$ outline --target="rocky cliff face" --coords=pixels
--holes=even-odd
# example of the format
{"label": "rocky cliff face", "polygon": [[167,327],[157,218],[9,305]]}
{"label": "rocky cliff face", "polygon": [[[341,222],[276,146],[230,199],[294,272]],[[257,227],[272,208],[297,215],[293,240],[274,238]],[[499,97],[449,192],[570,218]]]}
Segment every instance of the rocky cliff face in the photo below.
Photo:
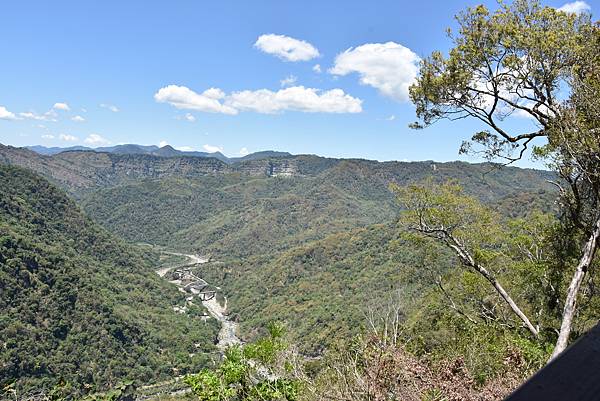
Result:
{"label": "rocky cliff face", "polygon": [[440,179],[466,179],[472,176],[489,180],[499,180],[499,188],[505,188],[506,194],[510,193],[509,188],[520,188],[526,191],[530,182],[542,176],[549,180],[554,178],[553,173],[507,167],[501,170],[489,164],[469,164],[462,162],[452,162],[435,164],[434,170],[432,161],[420,162],[381,162],[357,159],[336,159],[307,155],[303,155],[243,161],[229,164],[215,158],[182,156],[166,157],[143,154],[120,154],[84,151],[72,151],[60,153],[52,156],[42,155],[25,148],[17,148],[0,144],[0,163],[28,168],[40,174],[74,194],[98,187],[110,187],[141,180],[173,177],[193,179],[211,175],[238,174],[255,177],[320,177],[350,189],[366,183],[380,182],[386,187],[391,182],[410,182],[421,179],[432,174]]}
{"label": "rocky cliff face", "polygon": [[86,151],[70,151],[52,155],[42,155],[25,148],[17,148],[0,144],[0,163],[24,167],[34,171],[72,192],[84,191],[90,188],[120,185],[129,181],[137,181],[145,179],[157,179],[170,177],[191,178],[222,174],[235,173],[259,177],[288,177],[306,175],[301,172],[304,157],[278,157],[267,159],[244,161],[229,165],[215,158],[178,156],[174,157],[162,157],[144,154],[121,154]]}
{"label": "rocky cliff face", "polygon": [[213,158],[175,157],[171,158],[137,154],[117,154],[81,151],[65,152],[52,156],[41,155],[27,149],[0,145],[0,163],[25,167],[37,172],[70,191],[84,190],[93,187],[118,185],[125,182],[143,179],[155,179],[173,176],[189,178],[232,172],[231,168],[223,162]]}
{"label": "rocky cliff face", "polygon": [[266,177],[289,177],[302,175],[298,165],[298,161],[294,158],[277,158],[275,159],[261,160],[251,161],[239,163],[233,166],[234,170],[246,175]]}
{"label": "rocky cliff face", "polygon": [[53,157],[59,161],[70,163],[95,174],[95,185],[115,185],[127,180],[154,179],[173,176],[191,178],[227,172],[231,170],[224,162],[211,158],[181,157],[159,157],[147,155],[133,154],[120,155],[105,153],[77,152],[66,152]]}

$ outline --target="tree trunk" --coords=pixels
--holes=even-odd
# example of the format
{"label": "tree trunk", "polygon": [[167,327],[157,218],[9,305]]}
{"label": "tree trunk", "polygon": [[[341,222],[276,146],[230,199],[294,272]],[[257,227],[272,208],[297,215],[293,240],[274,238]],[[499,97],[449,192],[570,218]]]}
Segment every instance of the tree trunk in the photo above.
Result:
{"label": "tree trunk", "polygon": [[577,298],[581,285],[592,262],[595,254],[600,236],[600,216],[598,216],[591,234],[584,247],[583,253],[581,257],[568,289],[562,316],[561,326],[555,348],[549,361],[551,361],[556,357],[567,347],[570,334],[572,327],[573,318],[576,310]]}
{"label": "tree trunk", "polygon": [[476,263],[472,256],[465,250],[457,239],[449,235],[448,239],[453,242],[447,244],[454,250],[465,265],[469,266],[481,274],[484,278],[490,282],[498,294],[502,297],[512,310],[525,325],[535,338],[539,335],[539,331],[530,321],[502,286],[497,280],[494,275],[478,263]]}
{"label": "tree trunk", "polygon": [[483,275],[493,286],[499,294],[506,302],[514,313],[518,316],[528,329],[533,335],[535,337],[537,337],[539,333],[538,329],[534,327],[526,315],[525,315],[514,301],[492,274],[491,274],[484,268],[478,264],[474,264],[473,267],[475,269]]}

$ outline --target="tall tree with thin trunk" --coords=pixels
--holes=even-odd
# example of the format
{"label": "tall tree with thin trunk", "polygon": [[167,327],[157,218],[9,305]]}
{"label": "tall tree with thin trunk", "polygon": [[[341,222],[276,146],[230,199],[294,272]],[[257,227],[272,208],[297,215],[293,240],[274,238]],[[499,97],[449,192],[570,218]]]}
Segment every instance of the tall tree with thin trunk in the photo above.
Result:
{"label": "tall tree with thin trunk", "polygon": [[[510,6],[501,3],[497,11],[491,12],[483,6],[471,8],[456,17],[459,27],[456,35],[448,32],[454,46],[446,56],[437,51],[422,61],[417,81],[410,89],[410,97],[415,105],[418,119],[411,127],[421,129],[443,119],[454,120],[469,118],[480,121],[482,129],[461,146],[460,151],[481,154],[490,159],[511,163],[524,157],[530,149],[550,162],[563,179],[556,184],[560,187],[564,216],[572,227],[571,234],[580,247],[579,263],[572,269],[571,283],[566,290],[561,321],[553,357],[559,354],[567,346],[577,308],[577,301],[581,287],[593,263],[600,236],[600,215],[597,201],[600,188],[596,172],[600,171],[598,118],[586,103],[598,104],[597,63],[592,62],[598,53],[598,26],[593,24],[589,14],[566,13],[550,7],[543,7],[537,0],[515,0]],[[520,118],[521,124],[515,124],[515,118]]]}
{"label": "tall tree with thin trunk", "polygon": [[493,271],[487,265],[500,255],[499,247],[500,227],[498,223],[500,219],[494,212],[483,206],[474,198],[464,195],[460,186],[452,182],[436,185],[429,182],[422,185],[411,185],[404,187],[392,184],[391,188],[396,194],[399,201],[405,210],[401,218],[402,224],[411,230],[440,241],[456,254],[462,265],[470,269],[484,278],[531,334],[535,337],[539,336],[539,328],[534,325],[526,314],[509,293]]}

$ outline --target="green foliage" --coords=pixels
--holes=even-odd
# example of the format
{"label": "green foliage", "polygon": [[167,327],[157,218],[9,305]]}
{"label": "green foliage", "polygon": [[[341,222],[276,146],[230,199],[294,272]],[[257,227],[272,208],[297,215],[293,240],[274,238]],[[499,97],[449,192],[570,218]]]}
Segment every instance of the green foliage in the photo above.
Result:
{"label": "green foliage", "polygon": [[422,400],[425,401],[447,401],[448,399],[446,398],[441,390],[435,388],[427,391],[425,393]]}
{"label": "green foliage", "polygon": [[[489,164],[473,165],[460,162],[436,164],[434,171],[431,162],[409,163],[380,163],[358,160],[338,160],[315,158],[308,160],[297,158],[289,158],[288,164],[296,163],[309,175],[290,177],[259,177],[236,174],[227,174],[193,178],[169,178],[158,180],[141,180],[133,183],[82,193],[82,205],[88,214],[111,231],[131,241],[159,244],[185,250],[197,250],[221,258],[236,259],[278,252],[351,229],[392,220],[397,214],[394,196],[387,187],[391,181],[403,186],[431,176],[437,183],[452,179],[460,180],[467,193],[487,202],[498,202],[507,197],[535,193],[535,199],[550,199],[555,192],[545,180],[554,178],[545,172],[510,168],[498,169]],[[504,208],[516,213],[515,207]]]}
{"label": "green foliage", "polygon": [[392,185],[392,190],[397,196],[398,202],[404,210],[401,215],[400,224],[411,230],[416,230],[436,238],[442,238],[447,232],[454,237],[463,245],[472,249],[472,253],[476,261],[483,263],[489,262],[497,256],[495,245],[500,235],[499,215],[489,208],[482,205],[480,201],[471,196],[465,195],[462,188],[458,183],[451,181],[438,185],[428,181],[424,184],[413,184],[403,187]]}
{"label": "green foliage", "polygon": [[446,252],[442,252],[438,261],[430,260],[426,267],[422,262],[423,255],[390,224],[398,214],[394,196],[388,187],[390,181],[402,186],[430,177],[435,183],[458,178],[465,187],[465,192],[489,204],[501,203],[500,212],[523,216],[528,209],[513,207],[523,197],[533,198],[547,208],[554,191],[545,180],[553,177],[545,172],[512,168],[497,168],[489,164],[473,165],[465,163],[380,163],[362,160],[339,160],[314,157],[295,157],[284,159],[290,164],[296,163],[304,175],[284,178],[226,174],[192,179],[174,178],[140,182],[98,190],[84,195],[82,203],[88,213],[110,230],[130,240],[153,242],[188,251],[211,254],[216,261],[203,266],[198,273],[210,283],[218,283],[228,297],[230,311],[239,318],[243,335],[253,337],[257,327],[264,327],[272,319],[290,322],[290,334],[306,353],[318,356],[336,337],[349,338],[359,332],[363,321],[364,306],[386,298],[396,289],[403,290],[408,305],[425,283],[430,283],[437,267],[443,271],[448,268]]}
{"label": "green foliage", "polygon": [[[578,54],[590,44],[585,35],[591,24],[589,15],[562,12],[552,7],[542,6],[538,0],[516,0],[508,4],[500,3],[500,7],[492,12],[482,5],[470,8],[457,16],[458,30],[456,35],[450,34],[453,45],[446,58],[439,50],[423,60],[417,81],[410,89],[410,96],[416,107],[416,113],[419,120],[413,127],[420,128],[430,125],[441,119],[455,120],[467,117],[475,119],[487,126],[488,130],[481,130],[473,135],[472,142],[483,145],[485,155],[491,159],[506,157],[510,161],[520,158],[523,154],[511,155],[521,144],[525,150],[533,138],[546,136],[553,121],[561,113],[560,92],[569,91],[572,75],[578,66]],[[515,132],[503,121],[513,113],[520,113],[532,118],[537,127],[530,132]],[[461,151],[471,151],[471,143],[465,143]]]}
{"label": "green foliage", "polygon": [[[527,209],[518,210],[506,200],[524,197],[547,199],[554,195],[545,180],[553,176],[545,172],[461,163],[380,163],[361,160],[339,160],[302,156],[282,159],[298,168],[301,175],[285,178],[226,173],[200,176],[192,172],[159,179],[133,179],[122,182],[100,182],[98,187],[76,193],[86,211],[105,227],[131,241],[156,243],[190,252],[211,253],[216,261],[201,266],[197,273],[211,283],[218,283],[229,299],[228,307],[234,319],[239,318],[243,336],[250,339],[257,336],[256,327],[264,327],[273,319],[287,322],[291,338],[309,355],[321,355],[336,339],[350,339],[363,329],[365,309],[385,301],[393,293],[401,293],[402,315],[411,316],[419,300],[439,274],[444,274],[453,266],[451,256],[438,246],[426,251],[415,246],[392,222],[398,214],[393,195],[388,188],[389,181],[404,185],[430,177],[436,182],[460,178],[466,192],[489,204],[499,204],[499,211],[523,216]],[[129,276],[105,282],[102,302],[126,286],[128,295],[109,302],[113,315],[124,317],[144,335],[152,333],[152,341],[134,348],[141,356],[134,368],[126,357],[108,354],[110,367],[120,367],[107,384],[112,385],[127,372],[135,372],[131,376],[146,383],[206,366],[216,330],[215,323],[199,324],[186,316],[161,313],[170,309],[156,305],[156,315],[148,315],[148,293],[161,298],[169,296],[169,306],[176,305],[179,294],[174,294],[151,273],[153,284],[134,285]],[[71,162],[76,166],[84,162],[88,155],[72,155]],[[254,352],[252,358],[268,360],[251,346],[245,352]],[[100,372],[92,382],[106,384]],[[136,264],[149,273],[150,264]],[[88,248],[76,248],[86,258]],[[146,165],[154,160],[146,156],[141,162]],[[162,263],[178,263],[175,257]]]}
{"label": "green foliage", "polygon": [[285,400],[292,401],[297,400],[301,389],[301,381],[280,368],[285,362],[287,346],[282,337],[283,333],[282,326],[273,324],[269,329],[270,335],[255,342],[244,346],[235,346],[227,349],[222,362],[217,368],[212,370],[206,369],[197,374],[186,376],[185,381],[200,401]]}
{"label": "green foliage", "polygon": [[13,388],[20,396],[31,390],[50,390],[58,383],[68,383],[73,395],[105,389],[128,377],[143,382],[168,378],[175,374],[196,370],[208,363],[215,349],[213,342],[218,328],[215,322],[207,322],[174,313],[172,307],[184,301],[183,296],[172,286],[160,279],[153,271],[158,258],[155,254],[127,244],[111,235],[83,215],[78,208],[63,192],[36,175],[19,168],[0,166],[0,322],[0,386],[13,383]]}

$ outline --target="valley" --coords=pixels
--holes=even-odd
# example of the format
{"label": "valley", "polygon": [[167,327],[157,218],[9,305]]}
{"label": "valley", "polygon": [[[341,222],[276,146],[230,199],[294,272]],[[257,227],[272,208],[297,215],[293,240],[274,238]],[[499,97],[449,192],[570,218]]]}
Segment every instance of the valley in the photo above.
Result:
{"label": "valley", "polygon": [[[429,289],[432,272],[423,275],[419,253],[403,238],[394,221],[399,211],[388,185],[393,182],[403,185],[430,179],[440,182],[457,179],[468,193],[495,207],[506,216],[517,217],[526,214],[530,208],[505,208],[504,203],[525,204],[518,199],[527,199],[529,206],[551,211],[554,188],[546,181],[553,177],[547,172],[483,164],[418,162],[409,163],[330,159],[307,155],[258,159],[228,165],[216,159],[192,157],[170,157],[71,151],[54,155],[32,155],[30,150],[0,146],[0,161],[33,169],[66,190],[93,220],[112,233],[132,243],[150,243],[158,245],[180,261],[156,272],[165,279],[179,266],[189,265],[197,276],[220,288],[219,297],[191,307],[202,307],[220,326],[217,344],[237,343],[235,333],[239,320],[239,334],[243,340],[252,340],[271,321],[286,322],[292,338],[308,356],[319,356],[337,340],[354,336],[362,330],[365,305],[379,303],[395,291],[402,294],[403,309],[409,315],[415,295]],[[436,269],[441,274],[452,265],[450,254],[440,248]]]}
{"label": "valley", "polygon": [[[114,307],[137,313],[139,321],[152,325],[140,331],[141,341],[157,341],[151,329],[157,325],[173,342],[157,351],[172,361],[170,371],[154,377],[144,376],[140,392],[146,400],[166,394],[188,394],[181,381],[190,373],[216,363],[231,346],[253,343],[264,336],[266,328],[275,322],[284,326],[289,340],[306,361],[323,361],[332,350],[366,332],[386,309],[379,306],[392,302],[408,338],[417,329],[424,347],[439,347],[439,327],[421,328],[422,321],[417,319],[424,302],[439,303],[435,283],[442,277],[452,283],[456,263],[451,251],[433,243],[428,251],[419,249],[398,222],[401,211],[390,188],[391,183],[405,187],[418,182],[459,182],[468,194],[491,208],[506,221],[529,216],[533,211],[553,212],[555,188],[547,181],[553,179],[552,173],[485,164],[417,162],[409,163],[332,159],[309,155],[283,156],[226,164],[216,159],[181,156],[134,155],[73,151],[51,155],[31,155],[29,150],[0,146],[0,158],[8,172],[32,169],[63,189],[55,189],[74,200],[70,208],[91,218],[101,229],[153,260],[145,267],[173,298],[161,311],[161,317],[149,319],[144,306],[135,312],[130,293],[123,293]],[[470,369],[492,375],[499,367],[473,365]],[[136,287],[141,293],[154,292],[147,282]],[[28,389],[40,382],[18,381],[19,388]],[[111,385],[99,376],[96,389],[101,390]],[[127,370],[145,369],[146,361],[142,368],[133,363]],[[153,351],[143,347],[146,356]],[[20,325],[18,317],[9,318]],[[175,339],[185,335],[185,342]]]}
{"label": "valley", "polygon": [[446,401],[597,400],[600,354],[592,352],[600,332],[600,25],[594,0],[496,0],[437,2],[292,1],[50,2],[31,0],[2,3],[0,88],[0,401]]}

